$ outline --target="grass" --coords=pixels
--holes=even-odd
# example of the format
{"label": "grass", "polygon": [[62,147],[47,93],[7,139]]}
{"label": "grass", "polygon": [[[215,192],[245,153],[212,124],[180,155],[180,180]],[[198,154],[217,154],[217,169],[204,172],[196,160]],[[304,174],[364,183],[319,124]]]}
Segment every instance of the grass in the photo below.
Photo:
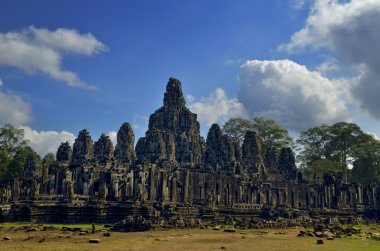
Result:
{"label": "grass", "polygon": [[[154,230],[145,232],[123,233],[111,233],[111,237],[103,237],[103,232],[101,231],[91,234],[80,236],[76,233],[58,231],[60,230],[30,232],[9,230],[9,226],[18,226],[27,225],[24,223],[3,223],[0,232],[1,239],[5,236],[9,236],[13,239],[9,241],[0,241],[0,250],[105,250],[109,251],[114,250],[224,250],[296,250],[308,251],[321,250],[368,250],[373,251],[380,250],[380,242],[370,239],[354,237],[349,237],[332,240],[324,240],[324,245],[316,245],[317,238],[305,237],[297,237],[299,230],[298,228],[275,230],[276,229],[254,230],[238,230],[234,233],[228,233],[209,229],[205,230],[198,229],[178,230]],[[92,226],[88,224],[63,225],[55,224],[53,226],[62,226],[88,228]],[[100,239],[100,244],[91,244],[87,242],[93,238]],[[380,229],[380,227],[375,225],[366,227]]]}
{"label": "grass", "polygon": [[[67,227],[72,228],[77,228],[92,229],[92,224],[85,223],[81,224],[64,224],[56,223],[58,224],[51,223],[48,224],[42,224],[45,226],[53,226],[57,228]],[[6,222],[4,223],[0,223],[0,229],[3,228],[15,227],[16,228],[23,226],[31,226],[29,225],[36,226],[40,224],[41,223],[22,222]],[[98,224],[100,225],[96,225],[96,229],[105,229],[104,225],[102,224]]]}

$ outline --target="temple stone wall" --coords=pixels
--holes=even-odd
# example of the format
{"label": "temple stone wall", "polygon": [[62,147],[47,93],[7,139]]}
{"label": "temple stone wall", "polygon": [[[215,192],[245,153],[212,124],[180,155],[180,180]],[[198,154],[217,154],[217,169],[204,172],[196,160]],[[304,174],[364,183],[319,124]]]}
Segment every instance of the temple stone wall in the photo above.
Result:
{"label": "temple stone wall", "polygon": [[0,186],[0,203],[52,200],[68,203],[79,201],[91,203],[113,203],[113,205],[131,205],[137,208],[142,205],[180,205],[186,207],[204,207],[226,209],[246,207],[268,209],[277,209],[286,208],[306,210],[329,208],[335,210],[362,209],[369,210],[380,209],[379,183],[366,186],[345,183],[340,175],[328,174],[313,181],[304,180],[297,169],[293,149],[285,148],[278,152],[273,148],[262,149],[261,141],[255,132],[247,131],[241,146],[223,133],[219,125],[213,124],[208,132],[206,142],[201,136],[197,115],[191,112],[186,106],[180,81],[170,77],[164,96],[163,106],[154,112],[149,119],[149,126],[145,136],[139,139],[134,147],[135,138],[133,130],[129,123],[122,124],[117,134],[117,143],[115,149],[109,137],[103,134],[94,144],[89,132],[85,129],[80,131],[72,149],[68,142],[60,144],[57,153],[57,161],[45,167],[42,176],[38,171],[38,159],[27,159],[22,179]]}

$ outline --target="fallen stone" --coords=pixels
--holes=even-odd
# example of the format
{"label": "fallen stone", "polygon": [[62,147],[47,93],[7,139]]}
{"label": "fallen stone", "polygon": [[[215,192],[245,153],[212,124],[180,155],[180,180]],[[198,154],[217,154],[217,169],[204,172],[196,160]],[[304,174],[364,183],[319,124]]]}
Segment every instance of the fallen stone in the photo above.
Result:
{"label": "fallen stone", "polygon": [[308,231],[307,234],[309,237],[316,237],[316,236],[312,231]]}
{"label": "fallen stone", "polygon": [[100,243],[100,239],[91,239],[90,238],[89,243]]}
{"label": "fallen stone", "polygon": [[44,226],[43,229],[43,231],[49,231],[47,230],[53,231],[51,230],[55,230],[59,229],[53,226]]}
{"label": "fallen stone", "polygon": [[275,232],[275,234],[282,235],[286,234],[286,232],[282,231],[278,231],[280,232]]}
{"label": "fallen stone", "polygon": [[39,240],[38,243],[41,243],[47,241],[47,238],[43,238]]}
{"label": "fallen stone", "polygon": [[78,235],[82,236],[87,234],[88,233],[82,231],[78,233],[80,234]]}
{"label": "fallen stone", "polygon": [[318,245],[323,245],[324,243],[322,239],[318,239],[317,242]]}
{"label": "fallen stone", "polygon": [[13,239],[9,236],[5,236],[4,235],[3,240],[11,240]]}
{"label": "fallen stone", "polygon": [[102,236],[107,237],[111,237],[111,233],[107,232],[106,232],[102,234],[104,235]]}
{"label": "fallen stone", "polygon": [[29,235],[28,237],[23,240],[25,241],[29,240],[34,239],[34,235]]}
{"label": "fallen stone", "polygon": [[335,237],[335,234],[331,233],[333,232],[328,231],[324,231],[323,234],[327,237]]}
{"label": "fallen stone", "polygon": [[313,234],[315,234],[315,236],[320,238],[324,237],[322,232],[318,231],[317,231]]}
{"label": "fallen stone", "polygon": [[326,238],[328,239],[326,240],[334,240],[334,237],[330,236]]}
{"label": "fallen stone", "polygon": [[225,232],[233,233],[237,231],[234,229],[224,229],[224,233]]}
{"label": "fallen stone", "polygon": [[31,227],[33,228],[30,228],[26,229],[26,232],[32,232],[37,231],[37,228]]}

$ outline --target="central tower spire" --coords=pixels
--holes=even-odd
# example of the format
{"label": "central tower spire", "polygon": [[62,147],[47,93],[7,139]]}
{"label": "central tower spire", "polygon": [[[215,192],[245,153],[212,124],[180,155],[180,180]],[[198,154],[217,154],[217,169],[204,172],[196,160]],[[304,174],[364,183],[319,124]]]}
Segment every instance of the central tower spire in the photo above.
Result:
{"label": "central tower spire", "polygon": [[171,77],[168,82],[166,87],[166,91],[164,95],[164,107],[167,108],[174,108],[178,110],[179,110],[184,107],[185,107],[185,101],[182,90],[182,86],[180,81],[176,79]]}

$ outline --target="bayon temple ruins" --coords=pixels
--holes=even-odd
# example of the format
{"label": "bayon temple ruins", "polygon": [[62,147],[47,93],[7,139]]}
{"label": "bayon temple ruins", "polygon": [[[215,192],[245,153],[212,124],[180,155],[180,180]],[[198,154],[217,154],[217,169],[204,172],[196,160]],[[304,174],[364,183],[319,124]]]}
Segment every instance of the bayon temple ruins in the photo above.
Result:
{"label": "bayon temple ruins", "polygon": [[145,136],[135,141],[134,131],[129,123],[122,124],[117,134],[117,143],[114,147],[109,137],[103,134],[95,143],[87,129],[80,131],[72,147],[67,143],[62,143],[56,152],[56,163],[44,166],[41,174],[37,167],[36,159],[28,159],[24,171],[23,178],[1,187],[1,220],[23,220],[53,222],[115,222],[124,220],[146,222],[154,226],[189,226],[201,222],[225,222],[226,219],[243,222],[248,226],[261,223],[260,219],[276,219],[305,220],[323,216],[336,217],[347,220],[360,219],[377,220],[379,216],[380,190],[379,183],[366,186],[347,183],[340,175],[326,174],[311,181],[303,178],[302,173],[297,170],[293,150],[285,147],[278,154],[273,148],[263,149],[255,132],[247,131],[242,146],[223,134],[219,125],[213,124],[208,132],[206,140],[200,135],[200,127],[196,114],[192,113],[186,106],[180,81],[170,77],[164,96],[163,105],[149,117],[149,126]]}

